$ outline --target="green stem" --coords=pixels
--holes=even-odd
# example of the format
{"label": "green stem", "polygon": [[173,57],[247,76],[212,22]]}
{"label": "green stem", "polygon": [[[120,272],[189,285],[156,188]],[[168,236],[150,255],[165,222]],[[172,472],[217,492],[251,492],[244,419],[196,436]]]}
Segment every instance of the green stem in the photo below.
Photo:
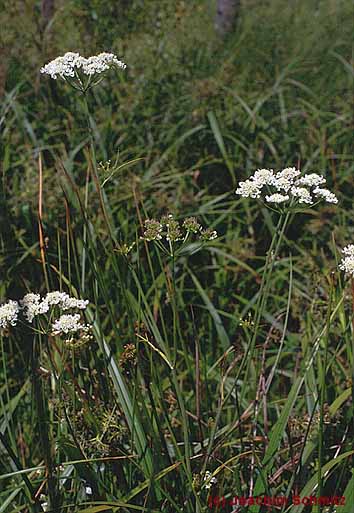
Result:
{"label": "green stem", "polygon": [[[256,307],[256,317],[253,335],[241,363],[234,381],[234,384],[223,400],[220,400],[214,424],[212,428],[207,452],[202,470],[203,473],[207,466],[208,460],[212,451],[213,444],[218,426],[221,416],[223,406],[227,401],[231,395],[241,375],[246,363],[248,363],[244,378],[244,382],[246,382],[254,351],[259,328],[263,314],[270,286],[270,278],[279,249],[290,215],[289,211],[285,217],[281,214],[268,251]],[[241,395],[240,401],[241,403],[244,395],[245,388],[244,386]]]}
{"label": "green stem", "polygon": [[[81,287],[83,293],[85,289],[85,282],[86,254],[87,232],[87,225],[85,221],[83,228],[83,244],[82,259],[81,280]],[[87,212],[88,206],[88,197],[89,175],[89,169],[88,169],[86,177],[85,190],[85,200],[84,205],[85,213]]]}
{"label": "green stem", "polygon": [[[94,172],[96,172],[96,156],[94,142],[93,134],[90,122],[90,117],[88,104],[86,92],[83,92],[84,103],[85,109],[85,114],[87,126],[90,138],[90,148]],[[87,233],[87,225],[84,221],[83,232],[83,246],[82,255],[81,278],[81,287],[83,293],[85,289],[86,261],[86,255]],[[88,167],[86,178],[85,189],[85,201],[84,203],[85,215],[87,215],[88,205],[89,173],[89,165]]]}
{"label": "green stem", "polygon": [[171,296],[172,294],[171,301],[173,313],[173,367],[176,368],[177,354],[177,312],[176,295],[175,272],[175,258],[172,252],[172,275]]}
{"label": "green stem", "polygon": [[90,114],[87,96],[87,92],[86,89],[83,93],[86,120],[90,141],[90,150],[91,156],[92,170],[93,176],[98,194],[103,215],[105,221],[111,238],[115,246],[117,246],[117,241],[112,230],[112,226],[107,214],[106,202],[106,196],[102,188],[99,180],[97,158],[93,131],[90,122]]}
{"label": "green stem", "polygon": [[189,434],[190,432],[188,419],[182,392],[179,385],[175,367],[171,372],[171,380],[175,389],[179,406],[181,412],[182,420],[182,424],[184,444],[184,466],[186,470],[187,477],[189,484],[190,490],[192,490],[197,505],[201,508],[200,498],[194,489],[193,484],[193,479],[191,467],[191,453],[189,439]]}
{"label": "green stem", "polygon": [[[259,330],[269,293],[271,282],[271,278],[275,263],[290,215],[289,211],[284,218],[283,213],[280,217],[269,248],[267,255],[265,267],[263,274],[259,295],[256,308],[256,319],[252,338],[249,346],[246,352],[236,377],[236,383],[241,375],[244,365],[248,359],[248,362],[244,378],[244,382],[246,382],[252,361]],[[242,401],[244,394],[245,386],[241,395],[240,401]]]}
{"label": "green stem", "polygon": [[[323,434],[324,426],[324,408],[326,392],[326,381],[327,367],[328,355],[329,335],[331,320],[332,299],[333,291],[333,280],[331,279],[330,293],[329,300],[329,304],[327,313],[326,330],[324,340],[325,346],[325,350],[323,366],[322,371],[322,378],[320,396],[320,409],[319,432],[319,445],[318,468],[318,485],[317,496],[320,497],[322,496],[323,481],[322,476],[322,471],[324,452],[324,432]],[[319,505],[318,503],[317,508],[318,513],[320,513],[321,509],[320,503]]]}

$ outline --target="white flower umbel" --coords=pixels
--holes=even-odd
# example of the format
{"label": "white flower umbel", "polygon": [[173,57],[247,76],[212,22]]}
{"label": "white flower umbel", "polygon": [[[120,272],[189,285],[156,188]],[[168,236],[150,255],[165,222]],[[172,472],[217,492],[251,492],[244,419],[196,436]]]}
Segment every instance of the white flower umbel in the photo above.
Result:
{"label": "white flower umbel", "polygon": [[283,203],[289,200],[289,196],[288,195],[284,195],[277,193],[276,193],[269,196],[265,196],[265,198],[266,202],[271,203]]}
{"label": "white flower umbel", "polygon": [[266,185],[270,185],[273,183],[274,177],[274,171],[272,170],[264,169],[260,169],[256,171],[255,170],[254,176],[253,174],[252,180],[261,186]]}
{"label": "white flower umbel", "polygon": [[348,246],[344,247],[342,251],[343,253],[344,254],[348,256],[354,256],[354,244],[349,244]]}
{"label": "white flower umbel", "polygon": [[82,68],[83,64],[86,59],[82,58],[79,53],[68,52],[64,55],[58,57],[50,62],[40,69],[41,74],[49,74],[52,78],[56,80],[58,76],[62,78],[71,77],[75,77],[75,72]]}
{"label": "white flower umbel", "polygon": [[47,293],[44,299],[49,305],[59,305],[65,300],[68,295],[66,293],[58,291],[55,291]]}
{"label": "white flower umbel", "polygon": [[275,175],[272,181],[272,185],[274,186],[277,191],[283,191],[288,192],[291,187],[294,183],[295,178],[300,175],[300,171],[293,167],[291,168],[286,168],[279,172]]}
{"label": "white flower umbel", "polygon": [[64,311],[74,309],[84,310],[87,306],[89,302],[88,300],[79,299],[69,296],[67,293],[58,291],[48,292],[42,299],[39,294],[31,293],[26,294],[20,302],[21,308],[23,311],[24,316],[28,322],[32,323],[34,318],[49,311],[51,307],[57,307]]}
{"label": "white flower umbel", "polygon": [[329,203],[338,203],[336,195],[327,189],[318,187],[327,181],[323,176],[316,173],[312,173],[301,176],[301,171],[294,167],[288,167],[276,173],[271,169],[259,169],[247,180],[240,183],[235,193],[245,198],[249,198],[259,199],[269,205],[269,208],[280,210],[303,209],[307,205],[313,205],[323,200]]}
{"label": "white flower umbel", "polygon": [[85,309],[90,301],[84,300],[71,297],[65,292],[54,291],[46,294],[44,301],[51,305],[58,305],[62,310],[75,309]]}
{"label": "white flower umbel", "polygon": [[49,304],[46,302],[41,300],[41,296],[39,294],[29,293],[24,296],[22,300],[20,300],[20,304],[23,310],[24,310],[24,314],[28,322],[32,323],[34,318],[38,315],[45,313],[49,310]]}
{"label": "white flower umbel", "polygon": [[81,320],[80,314],[63,314],[60,318],[53,323],[52,328],[52,335],[58,335],[71,333],[75,333],[79,331],[88,332],[91,326],[83,324],[79,321]]}
{"label": "white flower umbel", "polygon": [[82,72],[87,75],[100,74],[108,70],[113,66],[124,69],[126,68],[126,64],[125,64],[117,58],[117,56],[112,53],[103,52],[96,56],[92,56],[84,60],[82,67]]}
{"label": "white flower umbel", "polygon": [[261,194],[262,185],[255,181],[249,180],[244,181],[246,182],[240,182],[239,185],[238,189],[236,190],[236,194],[240,195],[245,198],[251,197],[252,198],[258,198],[262,195]]}
{"label": "white flower umbel", "polygon": [[56,58],[41,68],[40,73],[49,75],[54,81],[59,77],[69,82],[70,84],[84,92],[90,87],[92,87],[99,82],[91,79],[96,75],[100,75],[105,72],[114,67],[118,69],[126,69],[126,64],[120,60],[115,54],[104,52],[97,55],[86,58],[75,52],[68,52],[64,55]]}
{"label": "white flower umbel", "polygon": [[327,202],[329,203],[333,203],[337,204],[338,200],[334,193],[333,193],[327,189],[317,187],[312,191],[315,196],[315,197],[323,199]]}
{"label": "white flower umbel", "polygon": [[19,310],[20,310],[18,302],[13,300],[9,300],[8,302],[0,306],[0,329],[6,329],[9,325],[14,326],[17,324]]}
{"label": "white flower umbel", "polygon": [[309,173],[311,174],[306,174],[298,179],[297,181],[296,179],[295,185],[302,185],[310,187],[316,187],[326,182],[326,179],[322,176],[316,173]]}
{"label": "white flower umbel", "polygon": [[304,187],[299,187],[293,186],[295,187],[291,187],[290,191],[293,196],[293,197],[297,198],[299,203],[312,204],[313,204],[313,199],[309,191],[309,190]]}
{"label": "white flower umbel", "polygon": [[352,244],[351,244],[343,248],[342,252],[344,255],[339,265],[339,269],[343,270],[344,272],[348,274],[353,278],[354,278],[354,245]]}
{"label": "white flower umbel", "polygon": [[240,182],[236,193],[244,197],[259,198],[261,194],[262,187],[266,185],[271,185],[274,180],[274,174],[273,170],[263,169],[258,169],[251,178],[243,182]]}

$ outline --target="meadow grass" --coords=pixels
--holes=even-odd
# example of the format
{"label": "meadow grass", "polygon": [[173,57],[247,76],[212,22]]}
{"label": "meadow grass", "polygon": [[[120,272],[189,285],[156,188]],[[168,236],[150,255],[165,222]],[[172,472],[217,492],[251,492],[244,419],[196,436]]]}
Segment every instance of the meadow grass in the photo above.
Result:
{"label": "meadow grass", "polygon": [[[49,334],[50,314],[37,324],[22,323],[1,332],[0,512],[161,512],[245,511],[260,512],[354,511],[353,448],[353,282],[338,267],[342,247],[354,242],[352,111],[353,72],[350,44],[350,2],[308,1],[244,5],[236,32],[224,41],[217,40],[212,27],[213,4],[206,2],[117,2],[117,12],[111,2],[77,0],[59,5],[51,23],[40,32],[34,1],[21,11],[16,1],[3,15],[6,75],[5,91],[1,105],[0,304],[32,292],[43,294],[59,290],[90,301],[83,314],[93,337],[69,344]],[[280,216],[255,200],[235,195],[235,188],[258,168],[280,169],[291,166],[324,174],[339,204],[322,203],[299,213]],[[123,56],[128,70],[107,73],[103,82],[83,96],[61,81],[38,75],[40,67],[56,56],[76,49],[86,56],[108,50]],[[165,249],[144,237],[145,221],[171,213],[181,222],[194,215],[204,227],[217,231],[218,237],[203,244],[192,234],[182,247],[163,241]],[[289,496],[287,506],[230,505],[233,496]],[[291,496],[345,496],[347,505],[322,507],[291,504]]]}

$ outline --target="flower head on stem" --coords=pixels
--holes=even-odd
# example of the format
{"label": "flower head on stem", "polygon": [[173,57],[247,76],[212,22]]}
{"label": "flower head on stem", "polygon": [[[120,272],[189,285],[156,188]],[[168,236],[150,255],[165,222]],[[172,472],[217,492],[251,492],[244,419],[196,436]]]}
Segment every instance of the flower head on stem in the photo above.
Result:
{"label": "flower head on stem", "polygon": [[[217,238],[217,232],[210,228],[204,229],[195,217],[188,217],[181,223],[175,219],[172,214],[167,214],[159,220],[153,219],[147,219],[144,224],[145,229],[141,238],[148,242],[154,241],[158,246],[162,250],[172,257],[177,256],[192,236],[202,244]],[[179,243],[177,247],[175,243]]]}
{"label": "flower head on stem", "polygon": [[[89,301],[69,296],[69,294],[59,291],[48,292],[43,298],[40,294],[28,292],[19,302],[11,300],[0,306],[0,329],[6,329],[12,326],[16,326],[19,320],[24,321],[32,325],[34,320],[38,318],[39,321],[51,319],[55,311],[81,310],[85,310]],[[54,321],[53,325],[52,334],[56,334],[66,333],[79,330],[87,331],[88,326],[80,324],[80,314],[62,315],[59,319]],[[64,327],[71,327],[68,332],[65,331]]]}
{"label": "flower head on stem", "polygon": [[239,183],[236,194],[246,198],[250,197],[261,201],[268,207],[274,210],[281,212],[301,210],[307,206],[313,206],[322,200],[331,203],[338,203],[338,200],[334,193],[324,188],[318,187],[327,181],[323,176],[316,173],[305,174],[301,176],[301,171],[293,167],[288,167],[276,173],[271,169],[259,169],[247,180]]}
{"label": "flower head on stem", "polygon": [[8,302],[0,306],[0,329],[5,329],[10,326],[15,326],[17,323],[19,310],[20,310],[18,302],[13,300],[9,300]]}
{"label": "flower head on stem", "polygon": [[86,58],[75,52],[69,52],[51,61],[41,68],[40,73],[49,75],[54,81],[59,77],[65,80],[74,88],[84,92],[90,88],[98,84],[101,79],[100,75],[112,68],[122,69],[126,69],[126,64],[120,60],[115,54],[104,52],[97,55]]}

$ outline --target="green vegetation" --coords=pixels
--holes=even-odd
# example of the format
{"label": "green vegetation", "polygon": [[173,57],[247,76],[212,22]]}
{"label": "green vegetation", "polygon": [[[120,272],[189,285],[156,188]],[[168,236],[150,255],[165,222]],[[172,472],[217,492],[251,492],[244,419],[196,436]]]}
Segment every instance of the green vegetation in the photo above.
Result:
{"label": "green vegetation", "polygon": [[[57,2],[51,17],[45,18],[37,0],[15,1],[1,14],[0,111],[0,305],[29,293],[66,292],[72,297],[90,300],[82,316],[92,329],[71,340],[51,334],[52,310],[30,324],[22,321],[1,330],[0,401],[0,512],[181,512],[232,511],[230,500],[235,496],[289,496],[288,505],[242,507],[234,511],[354,512],[353,444],[354,426],[354,281],[338,269],[342,247],[354,243],[353,127],[352,4],[348,0],[244,2],[236,31],[223,41],[213,33],[213,1],[72,0]],[[326,176],[328,188],[338,196],[338,204],[323,203],[288,216],[280,216],[257,201],[235,195],[235,188],[261,167],[277,170],[292,167]],[[44,64],[70,50],[87,56],[106,51],[115,53],[128,65],[126,70],[110,70],[99,85],[83,95],[60,79],[54,80],[38,72]],[[169,241],[144,236],[144,231],[159,229],[145,221],[170,215],[178,222]],[[292,506],[291,496],[346,496],[346,506]],[[208,231],[203,240],[194,231],[192,216]],[[184,243],[178,230],[189,237]]]}

